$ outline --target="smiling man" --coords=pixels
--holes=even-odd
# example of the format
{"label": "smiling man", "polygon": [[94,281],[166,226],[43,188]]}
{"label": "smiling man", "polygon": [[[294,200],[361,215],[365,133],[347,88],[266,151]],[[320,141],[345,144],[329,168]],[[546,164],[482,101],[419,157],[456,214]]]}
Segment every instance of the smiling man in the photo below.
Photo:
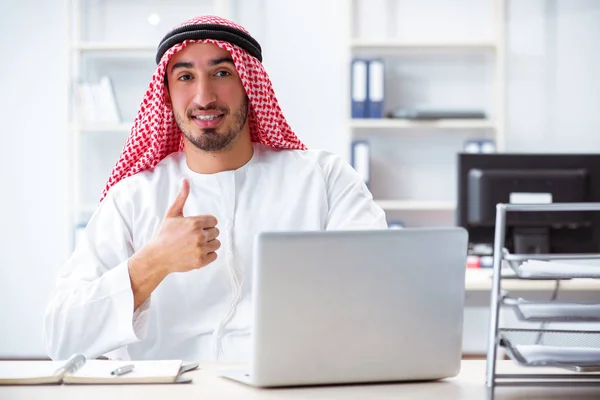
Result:
{"label": "smiling man", "polygon": [[285,121],[262,63],[261,46],[240,26],[219,17],[195,17],[167,34],[158,46],[157,67],[123,151],[108,180],[101,203],[87,225],[84,236],[60,273],[43,321],[46,348],[52,359],[64,359],[77,352],[93,358],[102,355],[117,359],[141,359],[248,360],[250,350],[251,310],[250,304],[253,240],[262,231],[366,229],[386,229],[385,214],[374,202],[360,175],[333,153],[306,149]]}

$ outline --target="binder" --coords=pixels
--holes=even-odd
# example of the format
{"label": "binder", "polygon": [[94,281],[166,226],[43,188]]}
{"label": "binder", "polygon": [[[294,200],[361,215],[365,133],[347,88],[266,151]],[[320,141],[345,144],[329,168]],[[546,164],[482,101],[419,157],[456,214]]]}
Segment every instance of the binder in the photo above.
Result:
{"label": "binder", "polygon": [[363,140],[357,140],[352,143],[351,160],[351,164],[356,171],[362,176],[364,181],[368,187],[370,183],[370,146],[368,142]]}
{"label": "binder", "polygon": [[463,146],[463,151],[466,153],[479,153],[481,152],[481,148],[480,143],[478,140],[466,140]]}
{"label": "binder", "polygon": [[379,59],[373,59],[369,61],[367,70],[368,82],[367,86],[368,94],[367,105],[368,103],[368,118],[384,118],[384,112],[383,107],[385,92],[385,72],[383,60]]}
{"label": "binder", "polygon": [[397,220],[390,220],[392,221],[388,221],[388,229],[401,229],[405,228],[405,226],[404,222]]}
{"label": "binder", "polygon": [[351,118],[367,118],[368,84],[368,61],[366,60],[357,58],[352,61],[351,68]]}
{"label": "binder", "polygon": [[482,140],[480,143],[480,148],[482,153],[494,153],[496,152],[496,148],[495,143],[493,140]]}
{"label": "binder", "polygon": [[464,144],[463,151],[467,153],[496,153],[496,148],[494,140],[467,140]]}

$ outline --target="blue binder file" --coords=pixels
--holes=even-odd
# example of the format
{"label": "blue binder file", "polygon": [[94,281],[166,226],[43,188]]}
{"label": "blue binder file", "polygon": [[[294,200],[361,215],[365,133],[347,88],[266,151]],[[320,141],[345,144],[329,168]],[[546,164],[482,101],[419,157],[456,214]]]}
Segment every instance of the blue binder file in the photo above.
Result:
{"label": "blue binder file", "polygon": [[368,85],[368,64],[367,60],[361,59],[353,59],[351,66],[351,114],[352,118],[367,118]]}
{"label": "blue binder file", "polygon": [[384,118],[384,102],[385,90],[384,86],[385,76],[385,72],[383,60],[379,59],[374,59],[369,61],[368,70],[368,97],[367,101],[368,105],[368,118]]}
{"label": "blue binder file", "polygon": [[392,220],[388,221],[388,229],[401,229],[405,228],[405,226],[404,222],[397,220]]}
{"label": "blue binder file", "polygon": [[351,160],[351,164],[356,171],[362,176],[364,181],[368,187],[370,183],[370,144],[366,141],[361,140],[357,140],[352,143]]}

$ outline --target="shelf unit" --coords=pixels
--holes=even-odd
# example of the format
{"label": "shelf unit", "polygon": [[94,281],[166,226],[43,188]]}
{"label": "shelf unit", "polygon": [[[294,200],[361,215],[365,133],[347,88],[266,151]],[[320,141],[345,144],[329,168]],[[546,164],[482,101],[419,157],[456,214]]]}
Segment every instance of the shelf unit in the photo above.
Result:
{"label": "shelf unit", "polygon": [[351,48],[357,50],[361,49],[370,50],[413,50],[419,51],[426,50],[438,50],[445,51],[449,50],[472,51],[478,52],[483,50],[488,51],[495,51],[497,46],[496,42],[428,42],[424,41],[420,42],[413,42],[397,40],[369,40],[353,39],[350,44]]}
{"label": "shelf unit", "polygon": [[413,120],[393,119],[351,119],[350,124],[351,128],[358,129],[389,129],[393,130],[410,129],[495,129],[496,124],[490,120],[463,119],[425,120],[417,121]]}
{"label": "shelf unit", "polygon": [[82,51],[148,51],[152,52],[156,51],[157,44],[141,43],[136,44],[134,43],[114,43],[92,42],[80,42],[73,45],[74,49]]}
{"label": "shelf unit", "polygon": [[[489,0],[489,25],[493,25],[492,34],[472,35],[457,38],[440,33],[437,38],[414,35],[404,35],[395,27],[396,34],[390,34],[391,28],[381,29],[378,24],[399,24],[397,17],[379,14],[379,19],[373,17],[373,8],[386,6],[391,10],[409,4],[412,0],[379,0],[372,4],[364,0],[351,0],[349,15],[348,66],[355,57],[383,59],[385,75],[384,118],[351,118],[351,104],[347,105],[347,140],[349,152],[354,140],[367,141],[371,143],[370,189],[375,199],[389,215],[387,219],[403,221],[412,211],[442,211],[454,214],[456,197],[448,190],[436,188],[436,179],[457,182],[452,172],[455,168],[456,153],[462,150],[466,140],[492,140],[498,152],[504,151],[505,109],[505,19],[506,7],[505,0]],[[486,93],[491,92],[487,99],[486,119],[452,119],[430,120],[395,119],[385,117],[386,113],[397,107],[390,98],[400,96],[397,90],[392,92],[389,86],[396,85],[388,75],[389,67],[397,68],[404,59],[421,60],[431,64],[439,63],[440,57],[454,57],[459,60],[470,57],[485,65],[486,72],[480,73],[487,78],[481,85]],[[403,146],[407,152],[414,145],[417,152],[425,147],[417,145],[424,142],[431,143],[430,149],[438,148],[445,156],[444,161],[447,165],[435,164],[440,173],[429,170],[427,166],[411,164],[392,151]],[[427,86],[429,82],[409,75],[404,68],[405,76],[398,74],[392,78],[399,80],[399,87],[406,78],[407,92],[416,91],[415,85]],[[362,37],[359,26],[362,22],[363,32],[379,31],[378,37]],[[382,150],[388,154],[379,161],[377,151]],[[415,179],[432,180],[421,185],[415,183]],[[449,219],[447,215],[438,221],[446,224]],[[408,172],[395,173],[392,168],[401,169]],[[403,106],[409,107],[410,103],[405,97]],[[431,15],[439,11],[430,7]],[[465,14],[469,14],[470,8],[465,6]],[[405,189],[387,190],[391,187]],[[423,190],[411,190],[416,186]],[[407,175],[409,182],[402,181]],[[347,92],[350,98],[351,88]],[[348,80],[350,86],[351,74]]]}
{"label": "shelf unit", "polygon": [[[105,182],[118,157],[132,126],[138,106],[156,67],[154,58],[158,42],[170,28],[190,17],[205,13],[219,15],[232,20],[233,0],[202,0],[194,2],[187,0],[176,0],[172,2],[138,2],[134,0],[68,0],[70,101],[69,120],[70,185],[68,198],[70,214],[68,227],[73,249],[78,231],[85,225],[97,206]],[[110,78],[114,100],[120,112],[119,121],[103,122],[91,122],[82,111],[82,94],[81,83],[96,83],[102,75]]]}
{"label": "shelf unit", "polygon": [[[600,386],[600,332],[589,329],[546,329],[546,323],[573,323],[600,322],[600,304],[587,303],[583,304],[556,301],[559,289],[567,284],[574,285],[582,279],[589,289],[596,290],[600,281],[600,271],[581,273],[526,270],[524,262],[531,260],[549,261],[574,260],[597,260],[600,264],[600,254],[509,254],[505,247],[506,221],[508,212],[548,212],[589,211],[600,212],[600,203],[556,203],[544,205],[530,205],[498,204],[496,213],[493,272],[490,303],[491,313],[488,342],[486,377],[489,399],[493,400],[497,386]],[[511,298],[510,291],[516,289],[504,284],[503,264],[507,264],[513,271],[512,277],[527,285],[541,282],[555,286],[551,301],[537,302]],[[515,362],[526,367],[560,367],[566,372],[546,374],[539,370],[533,373],[505,374],[497,372],[497,360],[501,347]],[[513,311],[521,321],[542,323],[539,328],[531,329],[500,327],[500,311]]]}
{"label": "shelf unit", "polygon": [[434,201],[418,201],[386,200],[376,200],[376,202],[382,209],[387,210],[446,210],[451,211],[455,210],[456,206],[454,202]]}

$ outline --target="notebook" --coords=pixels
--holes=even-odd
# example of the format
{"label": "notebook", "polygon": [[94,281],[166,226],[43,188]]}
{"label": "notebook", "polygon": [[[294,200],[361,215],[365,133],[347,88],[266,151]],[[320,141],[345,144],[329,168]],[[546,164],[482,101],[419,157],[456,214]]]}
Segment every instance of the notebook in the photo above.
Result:
{"label": "notebook", "polygon": [[[181,377],[182,373],[198,368],[198,363],[183,365],[181,360],[155,360],[133,361],[99,360],[88,360],[82,355],[75,355],[66,361],[0,361],[0,385],[68,384],[121,384],[154,383],[191,383],[191,378]],[[117,368],[133,365],[130,371],[120,375],[112,374]]]}

